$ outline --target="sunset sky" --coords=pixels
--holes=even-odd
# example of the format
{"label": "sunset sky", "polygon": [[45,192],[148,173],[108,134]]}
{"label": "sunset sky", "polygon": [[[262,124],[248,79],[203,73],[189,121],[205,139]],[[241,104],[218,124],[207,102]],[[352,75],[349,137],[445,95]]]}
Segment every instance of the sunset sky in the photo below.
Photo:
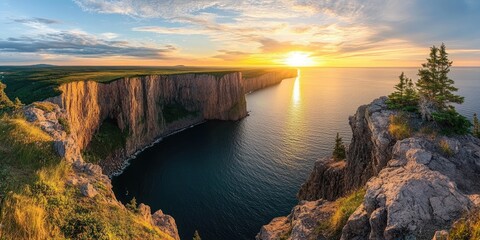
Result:
{"label": "sunset sky", "polygon": [[283,65],[293,53],[308,57],[308,65],[351,67],[370,66],[418,66],[427,56],[429,46],[445,43],[455,66],[480,66],[480,0],[338,0],[280,0],[276,1],[238,0],[106,0],[1,0],[0,5],[0,65],[19,65],[43,63],[63,65],[199,65],[220,66]]}

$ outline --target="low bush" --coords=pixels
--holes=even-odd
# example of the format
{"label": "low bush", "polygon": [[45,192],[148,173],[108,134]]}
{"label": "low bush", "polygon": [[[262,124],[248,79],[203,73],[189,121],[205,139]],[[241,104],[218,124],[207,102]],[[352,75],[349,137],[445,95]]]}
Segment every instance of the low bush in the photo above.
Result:
{"label": "low bush", "polygon": [[454,134],[463,135],[468,134],[472,125],[470,121],[465,117],[456,112],[455,109],[450,109],[448,110],[436,112],[432,114],[433,119],[440,128],[442,133],[448,135]]}

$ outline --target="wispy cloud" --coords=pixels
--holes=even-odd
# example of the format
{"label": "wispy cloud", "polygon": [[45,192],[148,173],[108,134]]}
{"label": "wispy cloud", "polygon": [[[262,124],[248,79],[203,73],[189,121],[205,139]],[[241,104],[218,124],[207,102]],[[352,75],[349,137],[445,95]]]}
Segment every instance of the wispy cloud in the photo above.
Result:
{"label": "wispy cloud", "polygon": [[33,18],[25,18],[15,19],[12,21],[19,23],[31,23],[48,24],[56,24],[60,23],[60,21],[52,19],[42,18],[37,17]]}

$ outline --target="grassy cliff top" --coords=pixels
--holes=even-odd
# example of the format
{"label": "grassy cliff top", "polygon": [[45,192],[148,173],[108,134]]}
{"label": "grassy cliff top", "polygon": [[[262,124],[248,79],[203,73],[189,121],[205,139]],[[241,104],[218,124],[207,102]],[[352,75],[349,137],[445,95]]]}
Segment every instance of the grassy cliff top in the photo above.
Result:
{"label": "grassy cliff top", "polygon": [[4,82],[7,86],[6,93],[12,99],[19,98],[22,102],[27,104],[61,94],[57,88],[61,84],[76,81],[81,81],[88,80],[106,83],[125,77],[132,77],[150,75],[167,75],[176,74],[199,73],[211,74],[223,76],[224,74],[241,71],[246,79],[274,71],[280,68],[240,68],[186,67],[181,66],[175,67],[114,67],[92,66],[62,66],[36,65],[34,66],[0,66],[0,81]]}

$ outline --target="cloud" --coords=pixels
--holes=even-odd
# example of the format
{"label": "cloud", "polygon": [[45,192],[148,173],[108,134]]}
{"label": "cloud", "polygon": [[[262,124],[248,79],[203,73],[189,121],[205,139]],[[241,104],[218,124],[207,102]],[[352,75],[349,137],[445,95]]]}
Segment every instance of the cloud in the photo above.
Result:
{"label": "cloud", "polygon": [[51,19],[35,17],[36,18],[27,18],[15,19],[13,20],[14,22],[27,24],[30,23],[47,24],[57,24],[61,22],[56,20]]}
{"label": "cloud", "polygon": [[51,33],[30,37],[9,38],[5,40],[0,40],[0,51],[5,52],[28,53],[53,54],[60,55],[67,55],[85,57],[110,56],[126,56],[142,58],[167,58],[169,54],[177,50],[172,46],[167,46],[163,49],[132,46],[128,41],[113,41],[100,39],[95,36],[79,31],[60,31],[56,33]]}

